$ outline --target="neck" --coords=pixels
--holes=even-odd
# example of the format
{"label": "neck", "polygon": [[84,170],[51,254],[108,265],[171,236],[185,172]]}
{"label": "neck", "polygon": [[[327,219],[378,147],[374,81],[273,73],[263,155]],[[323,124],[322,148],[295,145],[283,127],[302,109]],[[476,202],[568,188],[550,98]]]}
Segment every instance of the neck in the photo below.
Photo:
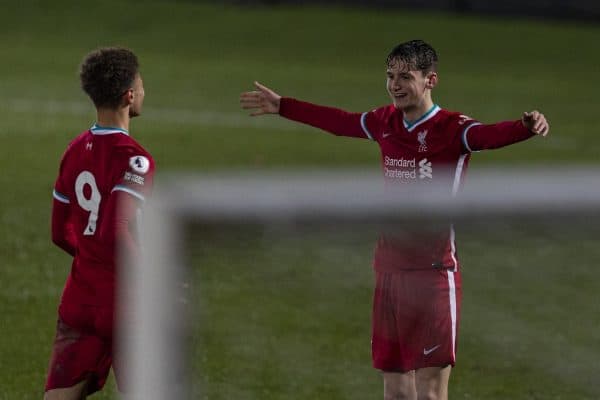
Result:
{"label": "neck", "polygon": [[408,122],[414,122],[420,118],[432,108],[434,104],[430,96],[426,96],[420,103],[415,105],[415,106],[403,109],[404,117]]}
{"label": "neck", "polygon": [[101,108],[97,110],[97,125],[104,127],[110,127],[123,129],[129,132],[129,125],[130,119],[129,112],[128,108],[110,109]]}

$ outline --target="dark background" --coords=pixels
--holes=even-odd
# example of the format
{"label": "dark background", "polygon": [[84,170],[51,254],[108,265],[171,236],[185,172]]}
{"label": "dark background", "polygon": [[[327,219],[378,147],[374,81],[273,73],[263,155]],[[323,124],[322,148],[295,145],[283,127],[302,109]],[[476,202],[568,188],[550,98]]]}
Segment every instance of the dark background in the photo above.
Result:
{"label": "dark background", "polygon": [[236,4],[259,5],[296,4],[345,5],[375,7],[424,9],[440,10],[461,13],[507,15],[514,16],[520,15],[530,17],[567,19],[600,20],[600,1],[596,0],[504,0],[498,1],[480,0],[350,0],[230,0],[228,1]]}

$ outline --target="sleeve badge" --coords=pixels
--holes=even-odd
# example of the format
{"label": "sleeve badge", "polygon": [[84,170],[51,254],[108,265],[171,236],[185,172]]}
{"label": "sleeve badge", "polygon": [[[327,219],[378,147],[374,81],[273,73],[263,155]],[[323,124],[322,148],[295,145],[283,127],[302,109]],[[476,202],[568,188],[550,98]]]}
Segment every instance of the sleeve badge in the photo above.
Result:
{"label": "sleeve badge", "polygon": [[129,164],[133,171],[134,171],[140,174],[144,174],[147,173],[150,167],[150,162],[148,158],[144,156],[140,155],[136,155],[138,156],[134,156],[129,159]]}

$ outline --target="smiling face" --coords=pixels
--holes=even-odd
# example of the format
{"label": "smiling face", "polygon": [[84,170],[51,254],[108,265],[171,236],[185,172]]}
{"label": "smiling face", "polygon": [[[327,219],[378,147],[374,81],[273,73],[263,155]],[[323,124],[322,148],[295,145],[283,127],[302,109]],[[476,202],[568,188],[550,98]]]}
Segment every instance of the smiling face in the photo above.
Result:
{"label": "smiling face", "polygon": [[387,77],[386,86],[389,95],[395,107],[407,111],[430,107],[431,99],[431,89],[437,84],[437,75],[434,71],[426,72],[410,68],[410,65],[398,59],[392,59],[388,64],[386,72]]}

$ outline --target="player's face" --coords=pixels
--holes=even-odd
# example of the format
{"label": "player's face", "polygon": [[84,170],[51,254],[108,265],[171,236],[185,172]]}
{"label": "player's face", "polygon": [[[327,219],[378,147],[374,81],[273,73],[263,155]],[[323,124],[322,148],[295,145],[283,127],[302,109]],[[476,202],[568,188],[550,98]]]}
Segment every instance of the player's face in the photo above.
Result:
{"label": "player's face", "polygon": [[431,74],[436,75],[433,72],[426,74],[420,71],[411,70],[404,62],[398,61],[392,61],[386,70],[387,78],[386,86],[389,94],[395,107],[401,109],[408,109],[417,107],[424,102],[428,93],[428,90],[432,88],[431,81]]}
{"label": "player's face", "polygon": [[133,84],[132,91],[132,102],[129,109],[129,117],[135,117],[141,115],[142,107],[144,99],[145,94],[143,84],[142,77],[138,74],[135,79]]}

